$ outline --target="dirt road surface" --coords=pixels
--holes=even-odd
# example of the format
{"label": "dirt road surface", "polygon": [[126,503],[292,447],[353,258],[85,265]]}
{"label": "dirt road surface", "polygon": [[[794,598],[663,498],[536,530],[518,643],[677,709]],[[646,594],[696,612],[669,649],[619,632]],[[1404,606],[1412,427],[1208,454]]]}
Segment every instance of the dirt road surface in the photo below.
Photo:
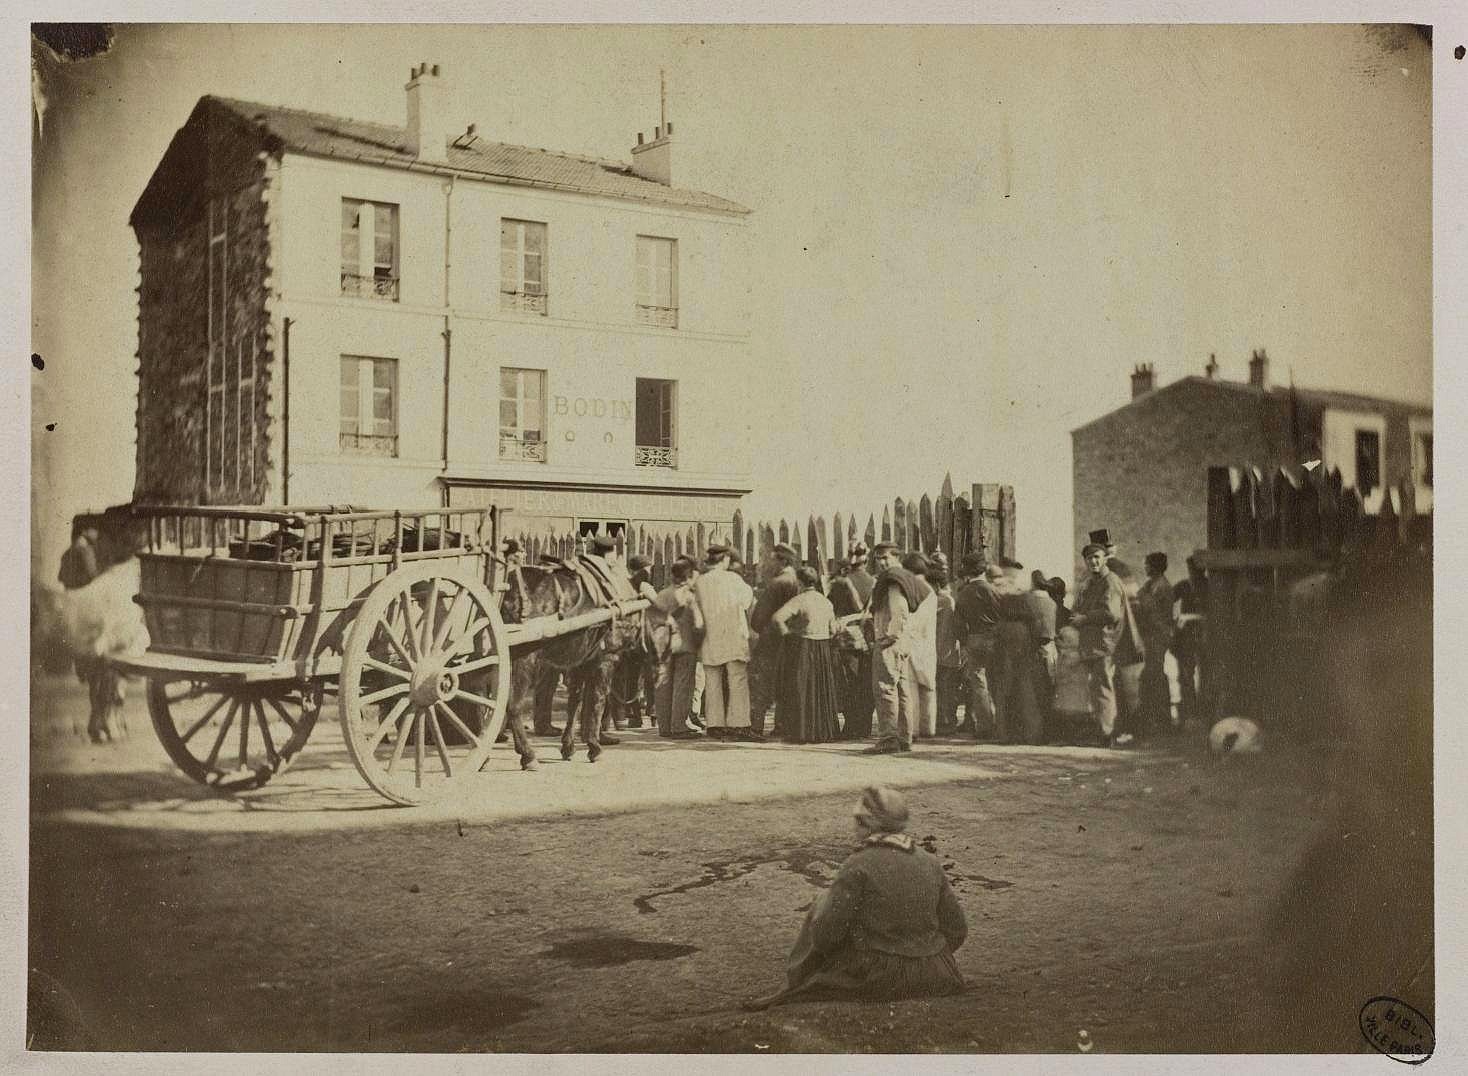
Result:
{"label": "dirt road surface", "polygon": [[[350,766],[328,714],[294,770],[254,795],[219,799],[171,770],[136,701],[129,701],[130,740],[95,748],[72,733],[86,702],[76,684],[50,680],[33,697],[30,967],[52,997],[72,1002],[93,1048],[124,1050],[291,1050],[583,1052],[1073,1052],[1083,1027],[1101,1052],[1258,1052],[1274,974],[1264,929],[1271,908],[1323,815],[1318,760],[1291,750],[1218,764],[1194,734],[1139,751],[984,747],[943,739],[903,757],[862,757],[852,745],[805,747],[657,741],[653,732],[634,731],[594,765],[547,751],[539,773],[519,773],[507,749],[471,802],[456,809],[383,807]],[[971,989],[958,997],[893,1003],[809,1002],[748,1014],[738,1002],[781,985],[784,957],[803,915],[849,850],[855,790],[878,781],[905,789],[914,812],[913,833],[937,848],[970,919],[969,941],[956,955]]]}

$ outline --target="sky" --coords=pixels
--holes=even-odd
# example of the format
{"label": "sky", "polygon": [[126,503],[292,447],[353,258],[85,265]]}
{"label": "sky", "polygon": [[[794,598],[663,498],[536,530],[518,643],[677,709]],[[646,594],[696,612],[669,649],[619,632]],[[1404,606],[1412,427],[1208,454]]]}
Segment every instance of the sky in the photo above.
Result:
{"label": "sky", "polygon": [[708,190],[753,208],[751,370],[762,419],[749,506],[757,516],[877,512],[894,498],[991,481],[1016,487],[1019,559],[1063,576],[1072,562],[1070,430],[1126,402],[1133,365],[1151,362],[1161,384],[1201,370],[1216,353],[1222,377],[1243,380],[1251,350],[1267,348],[1276,381],[1432,401],[1431,59],[1429,46],[1408,28],[1351,26],[904,27],[292,25],[120,25],[106,55],[72,62],[32,49],[39,133],[32,155],[32,348],[46,364],[32,375],[33,567],[52,576],[72,513],[131,497],[135,416],[137,247],[126,218],[174,133],[206,92],[401,125],[408,68],[438,62],[450,83],[449,120],[500,141],[625,160],[636,135],[657,123],[659,69],[666,71],[675,185]]}

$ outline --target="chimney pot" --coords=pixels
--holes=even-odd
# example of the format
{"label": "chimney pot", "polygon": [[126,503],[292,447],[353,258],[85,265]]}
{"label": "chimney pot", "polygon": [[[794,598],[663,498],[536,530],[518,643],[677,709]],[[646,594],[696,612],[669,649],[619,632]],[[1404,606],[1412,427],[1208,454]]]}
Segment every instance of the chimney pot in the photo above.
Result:
{"label": "chimney pot", "polygon": [[1258,349],[1253,352],[1249,363],[1250,385],[1264,389],[1268,389],[1268,359],[1265,349]]}
{"label": "chimney pot", "polygon": [[1134,399],[1153,390],[1155,381],[1153,368],[1150,363],[1141,363],[1136,365],[1131,376],[1132,399]]}
{"label": "chimney pot", "polygon": [[673,127],[670,121],[665,125],[665,131],[666,135],[670,137],[673,132]]}
{"label": "chimney pot", "polygon": [[434,77],[439,76],[440,70],[440,66],[436,64],[432,66],[431,72]]}
{"label": "chimney pot", "polygon": [[637,143],[640,147],[640,145],[644,144],[644,136],[642,132],[638,132],[637,137]]}

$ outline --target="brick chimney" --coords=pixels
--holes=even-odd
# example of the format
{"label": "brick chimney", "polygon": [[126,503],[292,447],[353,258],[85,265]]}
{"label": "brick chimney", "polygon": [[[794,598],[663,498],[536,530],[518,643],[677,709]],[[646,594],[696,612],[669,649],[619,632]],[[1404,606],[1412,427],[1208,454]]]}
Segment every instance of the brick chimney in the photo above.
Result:
{"label": "brick chimney", "polygon": [[1249,365],[1249,382],[1251,386],[1267,390],[1269,386],[1268,375],[1268,358],[1264,349],[1260,349],[1253,352]]}
{"label": "brick chimney", "polygon": [[1154,369],[1151,363],[1143,363],[1136,366],[1131,375],[1131,394],[1133,399],[1152,391],[1154,387]]}
{"label": "brick chimney", "polygon": [[450,133],[445,112],[446,92],[439,65],[423,63],[410,69],[410,80],[405,87],[407,94],[407,150],[420,160],[431,163],[445,164]]}
{"label": "brick chimney", "polygon": [[1210,353],[1209,360],[1205,367],[1205,376],[1209,379],[1216,379],[1219,368],[1215,354]]}

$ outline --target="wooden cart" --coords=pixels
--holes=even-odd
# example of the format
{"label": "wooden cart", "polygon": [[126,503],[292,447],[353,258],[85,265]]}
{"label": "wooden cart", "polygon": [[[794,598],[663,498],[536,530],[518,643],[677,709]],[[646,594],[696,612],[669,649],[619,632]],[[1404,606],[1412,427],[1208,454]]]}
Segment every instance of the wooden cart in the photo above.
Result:
{"label": "wooden cart", "polygon": [[189,777],[224,792],[258,789],[287,767],[308,741],[327,697],[335,693],[344,742],[357,769],[371,787],[396,804],[417,804],[453,793],[482,768],[506,718],[511,644],[564,634],[646,607],[636,601],[568,621],[509,626],[502,623],[495,594],[495,524],[493,508],[368,511],[330,507],[296,508],[147,506],[134,509],[147,533],[139,596],[151,638],[148,652],[118,662],[124,671],[147,677],[151,720],[167,754]]}

